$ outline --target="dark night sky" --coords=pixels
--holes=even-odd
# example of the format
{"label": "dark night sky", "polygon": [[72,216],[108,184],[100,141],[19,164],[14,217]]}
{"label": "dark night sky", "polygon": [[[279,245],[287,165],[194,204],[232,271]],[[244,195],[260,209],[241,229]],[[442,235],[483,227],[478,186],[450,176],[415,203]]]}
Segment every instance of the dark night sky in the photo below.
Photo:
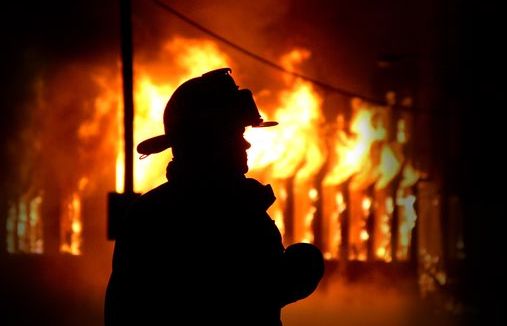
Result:
{"label": "dark night sky", "polygon": [[[501,204],[505,201],[504,190],[505,172],[498,173],[505,165],[498,155],[505,146],[498,141],[503,138],[505,95],[500,78],[504,74],[507,55],[499,46],[504,40],[501,12],[497,3],[484,2],[474,5],[465,1],[422,1],[382,0],[338,1],[334,0],[254,1],[170,1],[173,6],[211,29],[265,57],[275,59],[289,46],[302,46],[312,49],[314,55],[305,72],[334,85],[369,95],[376,95],[371,86],[371,76],[376,74],[379,54],[402,55],[411,62],[401,66],[413,70],[424,98],[419,98],[419,105],[451,108],[458,125],[457,144],[458,148],[453,167],[454,186],[467,202],[464,207],[472,246],[470,266],[471,291],[476,291],[479,298],[487,297],[481,308],[490,305],[498,314],[498,320],[503,318],[495,307],[505,306],[505,298],[498,295],[487,296],[502,276],[495,257],[506,257],[499,249],[504,229],[492,227],[488,220],[503,221],[507,215]],[[29,103],[33,100],[33,86],[37,77],[49,78],[61,69],[75,63],[99,62],[116,66],[119,58],[119,28],[118,1],[80,0],[76,1],[12,1],[2,5],[0,83],[2,88],[0,129],[0,169],[9,172],[15,162],[12,148],[20,138],[19,131],[30,115]],[[159,40],[174,33],[197,37],[204,36],[148,1],[134,0],[134,29],[136,50],[148,52],[157,48]],[[269,71],[266,67],[252,61],[251,67],[244,67],[248,71]],[[6,178],[1,177],[0,186],[7,187]],[[233,57],[241,55],[230,50]],[[492,269],[482,268],[493,263]],[[497,232],[498,236],[485,236]]]}

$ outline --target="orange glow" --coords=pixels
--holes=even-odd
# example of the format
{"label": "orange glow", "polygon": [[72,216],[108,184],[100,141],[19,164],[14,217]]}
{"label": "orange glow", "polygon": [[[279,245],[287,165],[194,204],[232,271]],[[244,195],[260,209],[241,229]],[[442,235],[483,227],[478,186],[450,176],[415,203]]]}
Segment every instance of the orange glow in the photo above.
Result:
{"label": "orange glow", "polygon": [[385,198],[383,209],[377,216],[379,220],[377,225],[378,229],[377,231],[376,240],[377,240],[375,245],[376,249],[375,254],[376,254],[376,258],[388,262],[392,260],[391,253],[391,217],[394,211],[394,203],[392,197]]}
{"label": "orange glow", "polygon": [[116,136],[118,140],[117,145],[116,151],[117,151],[115,166],[116,166],[116,178],[115,183],[117,192],[122,193],[124,192],[125,155],[124,148],[125,147],[124,142],[124,126],[123,122],[124,116],[123,107],[120,107],[117,112],[118,112],[117,117],[117,134]]}
{"label": "orange glow", "polygon": [[292,88],[281,93],[280,96],[281,102],[276,111],[274,119],[280,122],[279,126],[264,130],[252,128],[247,130],[245,136],[252,146],[248,153],[249,165],[253,172],[269,167],[269,173],[273,178],[284,179],[296,175],[297,180],[304,180],[315,174],[324,162],[324,158],[319,130],[319,125],[322,121],[322,117],[319,111],[321,100],[314,91],[310,84],[302,81],[296,81]]}
{"label": "orange glow", "polygon": [[[384,139],[386,135],[385,129],[374,125],[375,119],[375,113],[373,109],[369,108],[359,100],[353,101],[353,114],[350,126],[350,133],[345,130],[343,116],[337,116],[337,128],[335,136],[335,162],[324,180],[324,185],[339,185],[352,176],[357,174],[362,171],[370,172],[370,153],[372,145],[375,141]],[[358,178],[354,185],[357,187],[361,183]]]}
{"label": "orange glow", "polygon": [[341,196],[341,192],[338,192],[336,199],[336,210],[332,213],[328,215],[324,214],[325,228],[326,235],[325,239],[327,243],[325,243],[324,252],[326,259],[334,259],[338,258],[339,254],[339,249],[341,242],[341,225],[340,218],[341,214],[345,208],[343,204],[343,197]]}
{"label": "orange glow", "polygon": [[401,167],[401,154],[396,154],[393,148],[387,145],[382,146],[379,169],[380,175],[375,185],[377,189],[384,189],[399,172]]}
{"label": "orange glow", "polygon": [[406,121],[403,119],[399,119],[397,122],[397,131],[396,138],[398,143],[403,144],[407,143],[408,140],[407,131]]}
{"label": "orange glow", "polygon": [[82,222],[81,199],[78,193],[73,193],[62,205],[62,212],[60,220],[61,225],[60,228],[60,252],[75,255],[81,255],[82,235]]}
{"label": "orange glow", "polygon": [[68,197],[62,202],[60,220],[60,252],[75,255],[82,255],[82,244],[83,240],[82,233],[83,229],[82,222],[83,224],[82,215],[82,195],[89,182],[88,177],[81,177],[77,185],[77,190]]}
{"label": "orange glow", "polygon": [[341,220],[343,212],[346,210],[347,206],[343,193],[339,188],[338,191],[335,187],[331,187],[323,187],[323,228],[322,232],[324,236],[323,251],[326,259],[337,259],[339,256],[339,249],[342,241],[341,234]]}
{"label": "orange glow", "polygon": [[397,201],[397,205],[401,206],[400,214],[399,233],[399,246],[397,252],[397,258],[400,260],[404,260],[408,259],[409,255],[409,247],[412,236],[412,229],[414,228],[417,216],[414,206],[416,200],[415,196],[411,194],[403,195],[403,191],[399,191]]}
{"label": "orange glow", "polygon": [[[296,199],[293,236],[294,241],[313,242],[314,238],[313,231],[311,226],[316,210],[314,202],[319,193],[314,189],[307,193],[305,189],[313,189],[312,180],[324,163],[326,153],[321,132],[324,119],[321,112],[322,99],[315,91],[310,83],[299,79],[286,78],[287,88],[278,95],[279,102],[276,107],[273,119],[281,124],[275,128],[263,129],[250,128],[246,131],[245,137],[252,145],[248,152],[248,162],[251,173],[260,175],[269,179],[284,180],[295,176],[294,183]],[[310,53],[304,50],[293,50],[284,56],[281,61],[285,67],[292,68],[309,57]],[[278,198],[280,190],[275,189]],[[267,114],[263,113],[266,118],[271,119]]]}
{"label": "orange glow", "polygon": [[281,186],[277,184],[273,184],[273,189],[277,198],[274,204],[269,208],[268,212],[274,221],[280,232],[283,239],[285,232],[284,214],[283,211],[286,204],[287,196],[286,189]]}
{"label": "orange glow", "polygon": [[367,241],[369,239],[369,235],[367,231],[365,230],[361,230],[360,235],[360,239],[363,241]]}
{"label": "orange glow", "polygon": [[[370,213],[379,214],[375,218],[374,255],[379,259],[390,260],[390,223],[394,205],[385,195],[377,201],[376,193],[366,195],[365,191],[370,185],[375,185],[375,192],[387,189],[395,177],[402,173],[400,187],[411,187],[418,179],[415,169],[404,160],[402,147],[408,140],[407,120],[403,119],[396,121],[394,128],[396,141],[390,142],[387,138],[388,108],[374,106],[358,99],[351,101],[351,120],[346,122],[343,114],[337,114],[332,139],[324,134],[325,119],[322,113],[323,99],[311,83],[284,74],[285,87],[272,97],[276,100],[261,107],[269,108],[269,112],[260,112],[266,120],[277,120],[280,124],[273,128],[248,128],[244,136],[252,145],[248,152],[249,175],[272,185],[277,199],[268,212],[283,235],[294,241],[315,242],[313,225],[318,209],[317,205],[322,205],[322,237],[326,256],[336,258],[341,244],[341,219],[346,209],[349,216],[349,241],[356,252],[351,259],[366,259],[365,242],[372,237],[365,228],[366,221]],[[166,43],[156,57],[149,60],[138,59],[135,68],[135,94],[134,145],[150,137],[163,134],[162,117],[166,102],[178,85],[190,78],[219,67],[233,67],[231,60],[211,41],[176,37]],[[143,193],[164,182],[166,165],[171,158],[171,150],[134,161],[134,191]],[[123,192],[124,155],[123,151],[122,110],[119,110],[116,170],[116,188],[118,192]],[[285,68],[295,71],[312,53],[303,49],[294,49],[283,56],[280,61]],[[349,202],[345,202],[345,192],[354,192],[352,196],[347,196]],[[291,219],[291,227],[287,229],[285,223],[287,219]],[[89,132],[94,126],[89,126],[81,132]],[[293,203],[294,207],[288,210],[288,203]],[[289,210],[294,216],[284,216]],[[323,179],[316,180],[316,175],[321,175]],[[327,161],[326,171],[321,170]],[[413,219],[409,213],[407,221]],[[315,183],[321,182],[322,189]]]}
{"label": "orange glow", "polygon": [[407,188],[412,186],[418,181],[420,177],[420,173],[414,168],[410,162],[408,162],[405,166],[402,173],[402,179],[400,185],[401,188]]}
{"label": "orange glow", "polygon": [[283,213],[279,207],[277,206],[275,206],[274,210],[273,208],[273,213],[270,212],[270,214],[279,230],[283,238],[285,231],[285,230],[283,218]]}
{"label": "orange glow", "polygon": [[365,197],[362,202],[362,206],[364,213],[363,213],[366,217],[369,213],[370,208],[371,206],[371,202],[372,204],[371,198],[367,197]]}
{"label": "orange glow", "polygon": [[10,205],[6,222],[7,234],[7,251],[10,253],[33,253],[40,254],[44,252],[43,232],[41,214],[41,206],[43,199],[40,194],[32,198],[26,193],[19,201]]}
{"label": "orange glow", "polygon": [[[169,96],[175,90],[169,85],[157,85],[151,80],[149,76],[141,74],[138,83],[136,83],[135,101],[134,134],[134,144],[138,144],[145,139],[165,133],[164,132],[162,121],[164,107]],[[142,160],[134,159],[134,179],[135,191],[140,192],[144,192],[161,184],[166,181],[165,174],[159,172],[164,171],[168,160],[170,160],[170,151],[166,151],[160,154],[151,156]]]}
{"label": "orange glow", "polygon": [[[159,60],[136,64],[135,68],[136,78],[134,97],[135,110],[134,125],[134,144],[138,144],[142,140],[165,133],[162,122],[163,112],[167,101],[178,85],[191,78],[202,74],[210,70],[231,65],[227,56],[211,41],[188,39],[177,37],[165,44],[159,55]],[[134,191],[142,193],[165,182],[166,178],[164,173],[167,163],[171,158],[171,151],[169,150],[160,154],[151,156],[142,160],[134,159]],[[123,119],[120,109],[118,119],[119,131],[118,136],[121,141],[118,144],[116,164],[116,192],[123,192],[124,182],[123,177],[124,173],[123,130],[122,132]],[[169,71],[166,62],[176,62],[176,71]]]}
{"label": "orange glow", "polygon": [[303,242],[309,243],[313,243],[314,241],[314,236],[312,226],[313,221],[315,217],[315,214],[317,209],[315,205],[315,204],[318,199],[319,195],[317,189],[313,188],[308,191],[308,198],[309,198],[311,202],[311,206],[306,215],[304,221],[304,235],[302,241]]}
{"label": "orange glow", "polygon": [[379,247],[378,249],[377,247],[376,256],[380,258],[381,258],[385,257],[386,253],[386,249],[383,247]]}
{"label": "orange glow", "polygon": [[447,280],[446,273],[442,270],[441,261],[439,257],[435,255],[432,255],[425,250],[426,249],[421,249],[420,255],[419,288],[423,297],[425,297],[431,293],[436,291],[438,287],[446,284]]}
{"label": "orange glow", "polygon": [[317,200],[318,198],[318,191],[314,188],[312,188],[308,193],[309,198],[313,201]]}
{"label": "orange glow", "polygon": [[399,230],[398,234],[399,240],[399,246],[396,252],[398,260],[405,260],[409,258],[409,252],[412,235],[412,231],[415,225],[417,217],[417,213],[414,206],[417,199],[410,188],[416,183],[419,178],[420,174],[412,165],[409,161],[405,166],[402,172],[402,179],[400,183],[400,187],[397,193],[396,203],[399,208]]}

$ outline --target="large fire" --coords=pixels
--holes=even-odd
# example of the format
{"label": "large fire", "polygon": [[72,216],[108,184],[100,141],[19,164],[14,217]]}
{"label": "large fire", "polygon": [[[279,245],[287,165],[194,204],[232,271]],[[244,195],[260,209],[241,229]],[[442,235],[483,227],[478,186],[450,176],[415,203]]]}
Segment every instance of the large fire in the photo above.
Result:
{"label": "large fire", "polygon": [[[263,116],[280,122],[279,127],[264,129],[247,129],[245,136],[252,146],[248,154],[250,175],[272,185],[278,199],[269,211],[284,236],[285,243],[302,241],[315,243],[322,247],[327,258],[336,258],[347,240],[347,259],[376,259],[391,261],[395,251],[398,259],[407,259],[411,232],[416,217],[413,208],[413,196],[409,190],[417,180],[417,172],[406,161],[402,149],[407,140],[407,122],[401,118],[393,122],[386,107],[373,106],[358,99],[352,100],[350,121],[346,121],[343,113],[339,113],[334,122],[326,122],[322,111],[323,99],[311,83],[294,77],[287,77],[284,88],[278,94],[276,103],[269,103],[270,112],[262,112]],[[135,144],[146,138],[163,133],[162,114],[167,100],[178,85],[190,78],[219,67],[233,67],[235,63],[212,42],[179,38],[168,41],[160,53],[159,61],[139,62],[135,67]],[[142,193],[165,181],[165,169],[172,153],[168,152],[135,161],[135,191]],[[294,49],[281,58],[281,64],[287,69],[293,70],[311,55],[305,49]],[[391,249],[391,223],[395,210],[400,211],[399,248]],[[123,191],[123,145],[119,140],[117,166],[117,191]],[[348,220],[348,239],[342,239],[342,223],[345,212]],[[174,62],[173,72],[169,73],[163,62]],[[373,242],[372,254],[368,252],[368,242]],[[367,226],[373,220],[374,226]]]}
{"label": "large fire", "polygon": [[[280,122],[276,128],[249,128],[244,135],[252,145],[248,153],[249,175],[273,186],[277,199],[269,212],[282,233],[285,245],[300,241],[314,243],[322,249],[327,259],[376,260],[407,260],[410,254],[411,236],[417,217],[414,206],[416,198],[413,188],[419,177],[406,150],[410,140],[410,121],[403,115],[394,115],[389,107],[372,105],[359,99],[352,99],[350,107],[334,108],[333,122],[323,111],[324,98],[311,82],[286,75],[282,87],[268,100],[262,98],[256,99],[265,118]],[[222,67],[235,67],[234,62],[212,41],[175,37],[164,45],[156,57],[137,57],[134,67],[135,84],[134,89],[134,144],[164,132],[162,118],[166,102],[178,85],[187,80],[210,70]],[[36,194],[12,207],[8,224],[10,234],[16,233],[11,252],[19,251],[42,252],[39,208],[42,198]],[[124,192],[124,164],[121,95],[118,79],[112,80],[98,74],[94,81],[102,91],[94,103],[96,116],[103,116],[105,112],[116,112],[118,131],[111,134],[108,142],[116,144],[116,192]],[[74,190],[61,203],[61,228],[60,251],[80,255],[82,226],[81,200],[88,178],[83,177]],[[171,158],[171,150],[134,161],[134,191],[142,193],[164,182],[166,165]],[[280,64],[289,70],[295,70],[312,55],[307,49],[293,49],[280,58]],[[80,138],[85,139],[97,133],[99,118],[93,118],[81,124],[78,134]],[[242,84],[240,72],[233,75],[240,87],[249,87]]]}

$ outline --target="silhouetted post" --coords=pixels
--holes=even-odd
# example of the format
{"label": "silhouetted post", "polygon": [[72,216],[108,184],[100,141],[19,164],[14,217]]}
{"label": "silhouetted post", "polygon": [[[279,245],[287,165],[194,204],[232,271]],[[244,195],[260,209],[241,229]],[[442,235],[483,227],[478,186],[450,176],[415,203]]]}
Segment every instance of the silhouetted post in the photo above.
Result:
{"label": "silhouetted post", "polygon": [[417,183],[412,187],[413,191],[413,195],[418,199],[415,202],[415,206],[414,208],[417,213],[417,217],[415,221],[415,224],[411,232],[411,240],[409,243],[409,261],[412,266],[414,271],[417,271],[418,266],[419,250],[419,242],[418,244],[419,238],[418,230],[419,220],[419,200]]}
{"label": "silhouetted post", "polygon": [[[5,191],[2,190],[2,194],[0,197],[0,213],[1,211],[0,218],[0,239],[7,239],[7,220],[9,208],[8,205],[7,196],[4,196],[5,192]],[[2,256],[7,255],[7,251],[8,249],[7,245],[7,241],[3,241],[3,242],[0,246],[0,260]]]}
{"label": "silhouetted post", "polygon": [[121,45],[122,65],[123,87],[124,109],[124,131],[125,145],[124,149],[125,155],[124,193],[133,193],[134,189],[133,184],[133,123],[134,115],[133,92],[133,62],[132,39],[131,12],[131,0],[120,0],[121,9]]}
{"label": "silhouetted post", "polygon": [[134,114],[133,91],[133,60],[132,37],[131,14],[131,0],[120,0],[121,28],[121,45],[122,67],[123,90],[124,106],[124,151],[125,155],[124,182],[124,193],[109,192],[108,197],[108,239],[112,240],[116,239],[118,227],[130,204],[139,194],[134,193],[133,170],[133,126]]}
{"label": "silhouetted post", "polygon": [[365,228],[368,234],[368,239],[366,240],[367,248],[367,260],[371,262],[375,260],[375,254],[374,250],[375,240],[375,229],[376,231],[375,224],[376,224],[375,217],[376,198],[375,193],[375,188],[373,183],[366,190],[366,194],[371,200],[371,204],[369,208],[365,223],[366,223]]}
{"label": "silhouetted post", "polygon": [[[398,204],[398,196],[397,198],[398,193],[399,185],[401,181],[401,173],[394,178],[392,182],[391,195],[393,199],[394,207],[391,220],[391,251],[392,261],[394,262],[398,261],[398,256],[399,234],[399,224],[400,220],[399,215],[400,206]],[[403,169],[403,164],[401,168]]]}
{"label": "silhouetted post", "polygon": [[350,184],[351,178],[349,177],[342,185],[341,187],[345,205],[346,208],[343,211],[340,216],[341,222],[341,241],[339,250],[340,256],[340,260],[344,266],[349,259],[349,251],[350,217],[351,211],[350,207],[351,203],[350,196]]}
{"label": "silhouetted post", "polygon": [[[317,191],[318,196],[317,197],[314,204],[315,208],[316,208],[312,222],[312,229],[314,236],[314,243],[317,247],[323,251],[325,248],[325,241],[323,232],[324,228],[324,216],[323,218],[324,211],[323,207],[324,203],[324,198],[323,200],[324,192],[323,181],[328,171],[328,164],[329,158],[327,157],[324,164],[320,169],[316,176],[314,183],[314,187]],[[326,153],[330,153],[330,148],[328,145]]]}
{"label": "silhouetted post", "polygon": [[[396,176],[391,181],[391,197],[393,200],[393,210],[390,223],[391,237],[390,241],[391,251],[391,258],[393,262],[398,261],[399,232],[400,216],[400,207],[398,204],[398,192],[403,175],[404,167],[406,163],[406,156],[401,163],[400,169]],[[389,115],[388,141],[393,143],[397,142],[397,124],[400,117],[399,107],[396,102],[396,94],[393,90],[386,93],[386,102]]]}

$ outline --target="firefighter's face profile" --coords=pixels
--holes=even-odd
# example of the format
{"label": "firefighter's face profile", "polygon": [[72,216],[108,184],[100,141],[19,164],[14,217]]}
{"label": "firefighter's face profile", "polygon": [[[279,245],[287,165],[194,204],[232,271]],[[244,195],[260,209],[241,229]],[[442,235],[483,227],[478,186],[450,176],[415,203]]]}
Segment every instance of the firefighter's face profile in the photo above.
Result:
{"label": "firefighter's face profile", "polygon": [[214,131],[210,131],[204,135],[199,137],[199,149],[195,148],[197,150],[205,154],[204,160],[206,160],[209,165],[232,172],[245,174],[248,171],[247,150],[252,146],[244,137],[245,128],[241,126],[224,126],[222,127],[216,127]]}

